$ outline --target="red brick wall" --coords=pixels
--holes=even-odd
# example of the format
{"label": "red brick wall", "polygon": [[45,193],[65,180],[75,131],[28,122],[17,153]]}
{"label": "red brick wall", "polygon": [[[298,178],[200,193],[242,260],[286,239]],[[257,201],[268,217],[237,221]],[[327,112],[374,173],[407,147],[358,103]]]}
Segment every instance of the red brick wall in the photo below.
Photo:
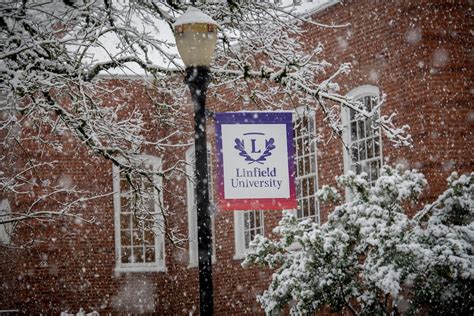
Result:
{"label": "red brick wall", "polygon": [[[340,79],[342,95],[362,84],[376,85],[387,97],[382,114],[397,112],[396,125],[409,124],[414,146],[410,148],[395,148],[384,138],[383,157],[388,164],[402,163],[409,168],[417,168],[425,174],[430,184],[422,201],[430,201],[444,189],[446,177],[453,171],[464,172],[473,170],[472,154],[474,113],[470,104],[473,72],[471,8],[467,1],[401,1],[379,2],[359,0],[334,5],[313,16],[318,22],[343,24],[350,23],[350,27],[330,29],[309,26],[304,40],[310,48],[321,41],[325,48],[323,57],[336,67],[342,62],[352,62],[353,73]],[[106,197],[84,206],[83,214],[97,218],[94,224],[62,220],[22,225],[16,234],[23,242],[34,240],[23,248],[0,249],[0,309],[18,309],[26,314],[55,313],[68,309],[76,311],[81,307],[87,311],[96,310],[100,313],[131,312],[138,299],[150,300],[156,314],[186,314],[198,307],[197,268],[188,268],[187,244],[180,248],[167,244],[166,253],[167,273],[135,273],[114,276],[114,235],[112,198]],[[257,268],[241,269],[239,260],[234,260],[234,241],[233,212],[219,212],[216,217],[217,262],[213,265],[214,275],[215,313],[221,315],[261,313],[254,296],[267,287],[271,272]],[[79,187],[98,192],[110,192],[112,188],[111,164],[99,158],[90,159],[83,148],[75,143],[67,143],[62,152],[53,155],[61,163],[51,172],[53,180],[67,173]],[[164,200],[172,214],[169,224],[185,234],[187,230],[185,178],[174,173],[164,180]],[[336,138],[318,145],[319,185],[335,184],[334,177],[343,173],[342,144]],[[209,91],[209,109],[216,111],[261,108],[261,105],[246,104],[227,87]],[[150,107],[150,101],[141,85],[113,81],[108,84],[135,93],[127,101],[130,106]],[[164,169],[185,158],[185,148],[160,152],[148,147],[147,153],[163,157]],[[280,212],[265,212],[265,232],[269,237],[281,216]],[[185,107],[185,114],[180,117],[184,131],[192,131],[191,107]],[[327,141],[329,132],[319,111],[317,115],[317,130]],[[151,132],[159,134],[164,122],[156,121],[150,109],[150,127],[159,126]],[[14,209],[29,202],[23,197],[10,201]],[[330,208],[323,206],[321,216],[325,219]],[[213,138],[213,126],[209,122],[209,139]],[[121,297],[123,305],[116,303]],[[38,157],[42,154],[31,150]]]}
{"label": "red brick wall", "polygon": [[[468,16],[472,10],[466,1],[394,1],[375,6],[373,1],[344,1],[343,5],[334,5],[317,16],[320,23],[351,23],[350,28],[340,28],[323,32],[316,28],[311,28],[306,39],[309,43],[322,42],[325,48],[324,57],[335,66],[343,62],[352,62],[353,70],[349,76],[340,81],[343,94],[355,87],[366,84],[377,86],[387,96],[381,115],[396,113],[395,123],[399,126],[409,125],[414,145],[410,148],[396,148],[384,137],[383,152],[384,161],[392,165],[400,163],[409,168],[416,168],[425,174],[430,185],[424,196],[426,201],[431,201],[444,189],[447,177],[452,171],[463,172],[472,171],[471,149],[473,144],[472,130],[474,121],[470,101],[472,94],[472,36],[468,36],[472,23]],[[334,177],[342,172],[341,145],[333,142],[319,149],[324,152],[319,155],[320,183],[333,182]],[[319,126],[325,124],[319,119]]]}

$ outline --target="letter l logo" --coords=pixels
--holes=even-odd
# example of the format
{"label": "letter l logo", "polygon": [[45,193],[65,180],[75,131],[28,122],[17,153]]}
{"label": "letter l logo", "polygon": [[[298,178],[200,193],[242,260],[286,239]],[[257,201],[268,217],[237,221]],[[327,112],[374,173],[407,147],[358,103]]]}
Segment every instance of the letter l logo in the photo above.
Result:
{"label": "letter l logo", "polygon": [[252,153],[259,153],[262,151],[260,150],[256,151],[256,143],[255,145],[256,139],[251,139],[252,151]]}

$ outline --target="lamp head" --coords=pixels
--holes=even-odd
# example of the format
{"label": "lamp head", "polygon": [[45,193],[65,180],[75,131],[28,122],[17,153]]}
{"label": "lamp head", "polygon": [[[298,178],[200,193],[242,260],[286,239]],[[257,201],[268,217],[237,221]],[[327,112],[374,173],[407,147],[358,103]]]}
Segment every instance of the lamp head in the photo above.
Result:
{"label": "lamp head", "polygon": [[209,16],[198,9],[193,7],[189,7],[186,12],[177,19],[174,25],[175,29],[175,38],[178,51],[186,67],[209,66],[216,45],[217,35],[217,28],[218,24]]}

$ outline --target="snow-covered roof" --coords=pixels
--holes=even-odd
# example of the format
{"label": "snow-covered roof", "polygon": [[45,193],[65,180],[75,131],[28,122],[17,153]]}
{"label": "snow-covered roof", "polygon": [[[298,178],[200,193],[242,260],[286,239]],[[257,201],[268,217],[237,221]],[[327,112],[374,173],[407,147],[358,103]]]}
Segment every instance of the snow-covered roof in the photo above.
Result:
{"label": "snow-covered roof", "polygon": [[[340,0],[302,0],[300,4],[298,4],[295,8],[295,12],[296,14],[305,16],[313,14],[326,8],[336,3],[340,2]],[[282,3],[283,6],[292,4],[294,0],[283,0]]]}
{"label": "snow-covered roof", "polygon": [[303,17],[307,17],[326,9],[327,8],[337,3],[341,2],[341,0],[313,0],[313,1],[302,4],[299,6],[297,12]]}

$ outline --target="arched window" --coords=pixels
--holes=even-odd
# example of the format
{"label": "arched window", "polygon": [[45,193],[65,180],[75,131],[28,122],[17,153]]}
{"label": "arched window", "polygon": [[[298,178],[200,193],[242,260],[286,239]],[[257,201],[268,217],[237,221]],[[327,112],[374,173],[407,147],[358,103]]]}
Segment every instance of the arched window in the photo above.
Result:
{"label": "arched window", "polygon": [[[374,119],[377,119],[380,113],[375,113],[373,117],[367,118],[357,114],[356,110],[345,108],[343,117],[344,119],[345,132],[344,139],[347,146],[344,151],[344,170],[346,174],[350,169],[357,174],[364,172],[367,174],[369,182],[372,183],[379,177],[382,164],[382,151],[381,132],[380,127],[374,125]],[[364,104],[367,112],[371,112],[377,103],[379,98],[379,88],[369,85],[364,85],[354,89],[346,95]]]}

